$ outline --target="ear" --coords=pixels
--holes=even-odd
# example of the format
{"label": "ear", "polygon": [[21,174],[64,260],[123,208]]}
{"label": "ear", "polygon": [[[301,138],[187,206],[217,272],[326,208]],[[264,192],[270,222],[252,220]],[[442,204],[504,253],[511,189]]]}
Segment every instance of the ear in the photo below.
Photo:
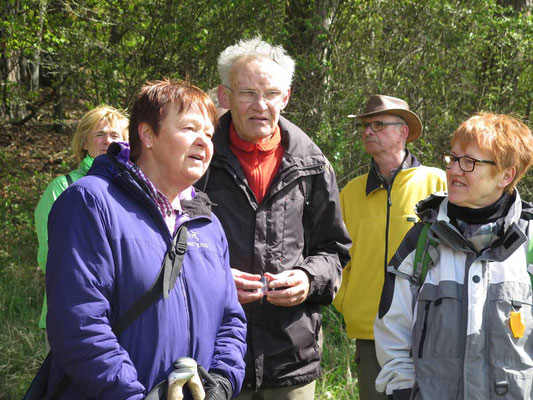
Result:
{"label": "ear", "polygon": [[220,106],[223,108],[229,109],[230,108],[229,104],[229,100],[227,92],[224,86],[222,85],[218,85],[217,90],[217,95]]}
{"label": "ear", "polygon": [[512,166],[514,167],[509,167],[503,170],[502,176],[498,184],[499,188],[503,189],[507,188],[510,183],[512,182],[516,175],[516,167]]}
{"label": "ear", "polygon": [[289,88],[286,93],[285,95],[284,93],[283,99],[281,105],[281,109],[283,109],[287,106],[291,93],[291,88]]}
{"label": "ear", "polygon": [[400,128],[400,139],[404,142],[406,142],[407,138],[409,134],[409,127],[406,125],[401,125]]}
{"label": "ear", "polygon": [[144,147],[151,148],[153,144],[153,139],[155,135],[152,129],[149,124],[145,122],[141,122],[138,127],[138,131],[139,137],[143,146]]}

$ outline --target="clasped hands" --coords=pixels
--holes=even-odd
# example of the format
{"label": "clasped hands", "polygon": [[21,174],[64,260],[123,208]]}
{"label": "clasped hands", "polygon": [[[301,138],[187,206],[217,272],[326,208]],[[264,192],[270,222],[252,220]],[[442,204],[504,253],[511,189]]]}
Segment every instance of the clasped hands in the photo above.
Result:
{"label": "clasped hands", "polygon": [[262,275],[256,274],[251,274],[232,268],[232,273],[237,289],[238,299],[241,304],[246,304],[263,298],[270,303],[274,305],[288,307],[300,304],[307,298],[310,284],[308,275],[304,270],[298,269],[294,269],[282,272],[278,274],[272,274],[267,272],[264,276],[268,279],[268,286],[270,290],[266,291],[259,290],[264,286],[260,280]]}

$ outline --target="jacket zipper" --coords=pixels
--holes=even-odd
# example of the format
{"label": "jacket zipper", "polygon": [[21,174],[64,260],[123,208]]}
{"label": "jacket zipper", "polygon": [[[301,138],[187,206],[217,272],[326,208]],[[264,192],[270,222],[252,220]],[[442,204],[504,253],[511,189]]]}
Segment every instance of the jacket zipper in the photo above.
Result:
{"label": "jacket zipper", "polygon": [[388,258],[388,246],[389,236],[390,214],[390,209],[392,205],[391,195],[392,181],[391,183],[387,189],[387,213],[386,222],[385,241],[385,245],[384,266],[384,272],[385,274],[387,270]]}
{"label": "jacket zipper", "polygon": [[193,349],[192,343],[192,339],[190,334],[191,320],[188,301],[185,289],[185,284],[183,280],[183,276],[181,271],[180,270],[179,277],[180,285],[182,293],[184,300],[185,309],[187,317],[186,319],[187,321],[187,330],[186,328],[187,336],[188,350],[187,352],[189,357],[192,357],[192,347]]}
{"label": "jacket zipper", "polygon": [[427,324],[430,305],[430,302],[427,302],[424,309],[424,319],[422,332],[420,341],[419,346],[418,354],[418,358],[422,358],[423,354],[423,350],[427,329]]}

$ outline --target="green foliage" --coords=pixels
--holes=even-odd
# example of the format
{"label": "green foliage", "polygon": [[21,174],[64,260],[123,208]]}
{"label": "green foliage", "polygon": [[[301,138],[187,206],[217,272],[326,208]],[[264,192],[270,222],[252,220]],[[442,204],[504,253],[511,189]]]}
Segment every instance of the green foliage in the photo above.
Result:
{"label": "green foliage", "polygon": [[0,213],[3,217],[0,221],[0,229],[3,233],[3,239],[0,243],[0,327],[0,385],[2,389],[0,399],[21,398],[24,390],[29,383],[29,377],[33,374],[44,357],[44,336],[37,328],[44,291],[44,279],[35,262],[36,246],[36,239],[33,226],[33,211],[39,195],[49,177],[43,174],[34,174],[19,168],[16,155],[0,150],[0,169],[5,172],[0,179],[2,184],[0,195]]}
{"label": "green foliage", "polygon": [[[63,103],[72,108],[88,108],[104,103],[126,109],[143,81],[166,77],[187,78],[206,90],[218,84],[216,60],[222,50],[239,39],[260,35],[270,42],[283,45],[297,62],[290,103],[283,113],[312,137],[328,157],[337,173],[339,187],[367,170],[369,161],[348,114],[358,113],[370,95],[380,93],[404,98],[422,119],[425,128],[421,139],[408,146],[424,163],[438,166],[440,154],[449,147],[449,136],[464,119],[481,110],[517,114],[530,124],[533,111],[533,19],[530,7],[506,8],[507,0],[466,1],[438,0],[278,0],[269,1],[237,0],[156,1],[152,0],[91,0],[80,2],[65,0],[27,0],[0,2],[0,42],[0,119],[19,124],[30,118],[43,119],[53,112],[58,119]],[[65,153],[50,155],[51,164],[44,163],[37,173],[28,169],[16,168],[20,154],[0,150],[1,183],[0,204],[2,239],[0,246],[0,322],[4,327],[0,335],[0,398],[20,398],[43,353],[42,334],[36,330],[44,280],[35,263],[36,243],[33,231],[33,210],[44,187],[53,175],[66,170]],[[317,387],[318,398],[354,399],[356,378],[352,377],[353,344],[347,341],[338,314],[328,307],[325,313],[325,340],[324,375]],[[533,178],[530,172],[518,187],[525,199],[533,200]]]}
{"label": "green foliage", "polygon": [[323,308],[323,334],[324,332],[322,371],[322,376],[317,383],[315,398],[323,400],[331,399],[340,400],[353,400],[358,398],[357,378],[354,374],[355,368],[355,341],[347,338],[346,333],[343,327],[342,316],[331,306]]}

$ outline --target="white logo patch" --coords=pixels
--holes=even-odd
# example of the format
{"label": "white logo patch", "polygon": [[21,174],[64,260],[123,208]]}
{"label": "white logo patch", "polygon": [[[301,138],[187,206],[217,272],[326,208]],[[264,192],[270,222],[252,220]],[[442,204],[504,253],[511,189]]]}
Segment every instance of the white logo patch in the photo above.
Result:
{"label": "white logo patch", "polygon": [[187,233],[188,235],[188,239],[191,240],[187,242],[188,247],[204,248],[208,248],[208,246],[206,243],[202,243],[200,240],[199,233],[196,231],[190,231],[190,229]]}

